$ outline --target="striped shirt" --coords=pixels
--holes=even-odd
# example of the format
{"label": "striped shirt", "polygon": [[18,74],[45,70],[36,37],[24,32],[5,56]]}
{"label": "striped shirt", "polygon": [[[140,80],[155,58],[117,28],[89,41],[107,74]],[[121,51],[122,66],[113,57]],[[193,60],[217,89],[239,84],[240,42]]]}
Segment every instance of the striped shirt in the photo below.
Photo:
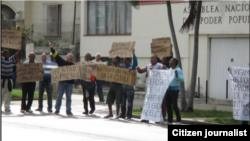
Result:
{"label": "striped shirt", "polygon": [[50,71],[53,69],[58,67],[58,65],[57,64],[50,61],[45,61],[47,62],[43,62],[44,74],[44,79],[51,79],[51,76]]}
{"label": "striped shirt", "polygon": [[12,56],[7,59],[6,59],[3,57],[1,57],[1,76],[4,77],[12,77],[13,68],[13,64],[15,60],[14,54],[13,56]]}

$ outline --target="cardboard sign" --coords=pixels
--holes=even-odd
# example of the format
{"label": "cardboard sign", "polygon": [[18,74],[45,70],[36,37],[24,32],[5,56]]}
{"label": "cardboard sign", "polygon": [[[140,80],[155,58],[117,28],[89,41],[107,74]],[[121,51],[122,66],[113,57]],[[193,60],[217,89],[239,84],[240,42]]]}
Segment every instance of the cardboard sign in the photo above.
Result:
{"label": "cardboard sign", "polygon": [[65,66],[56,68],[51,70],[51,83],[56,83],[60,81],[69,80],[77,79],[81,79],[86,81],[89,82],[91,81],[91,77],[90,73],[92,72],[92,68],[84,65],[72,65],[68,66]]}
{"label": "cardboard sign", "polygon": [[136,83],[136,75],[137,75],[136,71],[130,71],[127,69],[122,68],[114,67],[103,65],[98,65],[97,68],[97,78],[98,80],[102,80],[110,82],[114,82],[122,84],[131,85],[129,86],[134,86]]}
{"label": "cardboard sign", "polygon": [[95,77],[97,74],[97,65],[106,65],[109,63],[107,62],[97,62],[87,61],[83,61],[85,62],[80,62],[76,64],[79,65],[86,65],[92,68],[92,75],[93,73]]}
{"label": "cardboard sign", "polygon": [[2,37],[1,42],[1,46],[7,48],[21,50],[22,42],[21,44],[22,38],[22,33],[21,31],[13,30],[2,30],[1,37]]}
{"label": "cardboard sign", "polygon": [[249,85],[250,81],[249,77],[250,73],[249,68],[230,67],[230,74],[229,74],[231,81],[233,97],[233,116],[235,120],[248,121],[249,121],[250,116],[249,100],[250,99],[249,94]]}
{"label": "cardboard sign", "polygon": [[163,122],[162,109],[162,105],[164,97],[166,93],[167,89],[174,78],[175,74],[174,70],[150,70],[148,76],[147,89],[146,96],[144,101],[143,110],[141,116],[141,120],[151,120],[157,122]]}
{"label": "cardboard sign", "polygon": [[115,56],[119,56],[121,58],[130,58],[132,54],[132,51],[134,47],[135,43],[135,41],[131,42],[113,42],[110,55],[109,54],[109,58],[113,58]]}
{"label": "cardboard sign", "polygon": [[16,64],[17,68],[17,82],[20,83],[30,82],[41,81],[43,80],[43,64],[41,63],[32,63],[28,64]]}
{"label": "cardboard sign", "polygon": [[170,47],[171,43],[171,38],[169,37],[161,37],[163,38],[158,38],[152,39],[151,48],[151,53],[156,55],[160,58],[172,56],[172,48]]}

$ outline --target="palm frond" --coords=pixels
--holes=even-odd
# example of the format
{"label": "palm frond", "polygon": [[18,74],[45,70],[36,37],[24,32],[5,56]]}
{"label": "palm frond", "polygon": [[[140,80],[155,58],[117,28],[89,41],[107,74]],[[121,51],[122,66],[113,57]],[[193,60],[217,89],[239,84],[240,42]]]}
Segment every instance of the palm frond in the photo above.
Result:
{"label": "palm frond", "polygon": [[190,9],[190,13],[188,17],[182,26],[180,30],[181,34],[182,33],[186,32],[184,31],[189,32],[191,28],[192,30],[195,23],[195,20],[197,15],[198,1],[190,1],[189,4]]}
{"label": "palm frond", "polygon": [[129,1],[129,2],[131,5],[132,6],[136,9],[138,10],[140,8],[139,1],[138,0],[136,1]]}

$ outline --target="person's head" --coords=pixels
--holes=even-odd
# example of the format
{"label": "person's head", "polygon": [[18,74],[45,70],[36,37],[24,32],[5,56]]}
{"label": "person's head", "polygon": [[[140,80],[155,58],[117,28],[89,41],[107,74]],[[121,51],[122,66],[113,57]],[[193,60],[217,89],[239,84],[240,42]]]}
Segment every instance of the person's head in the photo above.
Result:
{"label": "person's head", "polygon": [[85,61],[90,61],[91,59],[91,55],[92,54],[88,53],[86,54],[85,55]]}
{"label": "person's head", "polygon": [[101,58],[101,54],[99,53],[97,53],[95,58],[98,63],[100,59]]}
{"label": "person's head", "polygon": [[46,62],[47,58],[46,54],[44,53],[42,53],[41,58],[42,62]]}
{"label": "person's head", "polygon": [[10,57],[10,53],[9,50],[4,50],[3,55],[5,58],[6,59]]}
{"label": "person's head", "polygon": [[32,62],[34,62],[35,58],[35,54],[32,52],[31,52],[28,57],[30,58],[28,59]]}
{"label": "person's head", "polygon": [[124,64],[127,66],[129,66],[131,62],[131,58],[125,58],[124,60]]}
{"label": "person's head", "polygon": [[113,64],[115,65],[119,64],[120,60],[120,57],[119,56],[115,56],[114,58],[113,56]]}
{"label": "person's head", "polygon": [[172,67],[176,67],[178,64],[178,60],[176,58],[172,58],[169,62],[169,66]]}
{"label": "person's head", "polygon": [[162,64],[166,64],[167,58],[168,57],[163,57],[161,61]]}
{"label": "person's head", "polygon": [[66,56],[66,59],[68,63],[72,63],[73,61],[74,55],[72,53],[68,53]]}
{"label": "person's head", "polygon": [[157,63],[157,56],[154,54],[152,54],[150,60],[151,64],[153,64],[153,65]]}

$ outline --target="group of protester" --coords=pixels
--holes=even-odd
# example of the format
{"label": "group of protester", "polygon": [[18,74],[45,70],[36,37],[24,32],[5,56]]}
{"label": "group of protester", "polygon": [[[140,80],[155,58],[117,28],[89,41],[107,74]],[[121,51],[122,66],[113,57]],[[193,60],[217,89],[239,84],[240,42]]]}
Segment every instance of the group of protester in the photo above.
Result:
{"label": "group of protester", "polygon": [[[181,124],[181,118],[177,103],[179,88],[178,81],[184,81],[182,70],[178,66],[178,60],[171,57],[163,57],[161,61],[155,54],[151,55],[150,63],[143,68],[138,67],[138,62],[133,48],[133,58],[124,58],[124,63],[120,63],[121,59],[118,55],[111,59],[113,67],[118,67],[136,71],[139,73],[149,73],[150,70],[175,70],[175,78],[171,83],[165,95],[162,105],[162,113],[164,120],[166,115],[166,108],[168,115],[168,124],[172,124],[173,118],[172,107],[177,115],[177,124]],[[66,114],[72,117],[71,106],[71,98],[74,84],[76,85],[81,84],[83,92],[83,104],[84,110],[83,114],[93,114],[95,110],[95,101],[94,99],[95,91],[97,91],[99,97],[99,101],[101,102],[105,101],[102,92],[102,80],[96,80],[95,75],[91,75],[91,82],[87,82],[83,80],[67,80],[59,82],[57,88],[57,96],[54,114],[59,114],[62,102],[62,98],[65,91],[66,95]],[[132,115],[134,96],[135,91],[133,86],[112,82],[110,85],[106,101],[110,113],[103,118],[109,118],[113,117],[112,108],[115,100],[116,102],[116,114],[115,119],[124,118],[131,119]],[[74,55],[71,53],[67,54],[65,60],[59,56],[57,51],[54,49],[52,44],[50,44],[51,54],[51,61],[48,61],[45,53],[41,55],[44,71],[43,69],[44,76],[43,80],[39,82],[39,94],[38,107],[35,111],[43,111],[43,95],[46,88],[48,100],[48,106],[47,111],[51,113],[52,112],[52,95],[53,87],[51,84],[51,77],[50,72],[53,68],[65,66],[74,65],[73,61]],[[10,112],[11,91],[12,91],[14,84],[12,81],[13,64],[17,63],[17,58],[20,53],[20,49],[15,55],[11,56],[9,51],[6,50],[2,52],[1,63],[2,61],[2,69],[1,74],[2,78],[1,82],[2,92],[2,105],[4,102],[5,112]],[[27,82],[22,84],[22,94],[21,113],[25,112],[30,113],[32,112],[31,108],[36,84],[36,82]],[[91,54],[87,53],[85,56],[85,61],[100,62],[101,54],[97,54],[94,60],[91,60]],[[28,57],[30,58],[24,62],[24,64],[35,63],[35,53],[30,53]],[[28,102],[26,105],[26,97],[28,94]],[[88,101],[90,104],[90,112],[88,109]],[[142,122],[149,122],[146,120],[142,120]]]}

